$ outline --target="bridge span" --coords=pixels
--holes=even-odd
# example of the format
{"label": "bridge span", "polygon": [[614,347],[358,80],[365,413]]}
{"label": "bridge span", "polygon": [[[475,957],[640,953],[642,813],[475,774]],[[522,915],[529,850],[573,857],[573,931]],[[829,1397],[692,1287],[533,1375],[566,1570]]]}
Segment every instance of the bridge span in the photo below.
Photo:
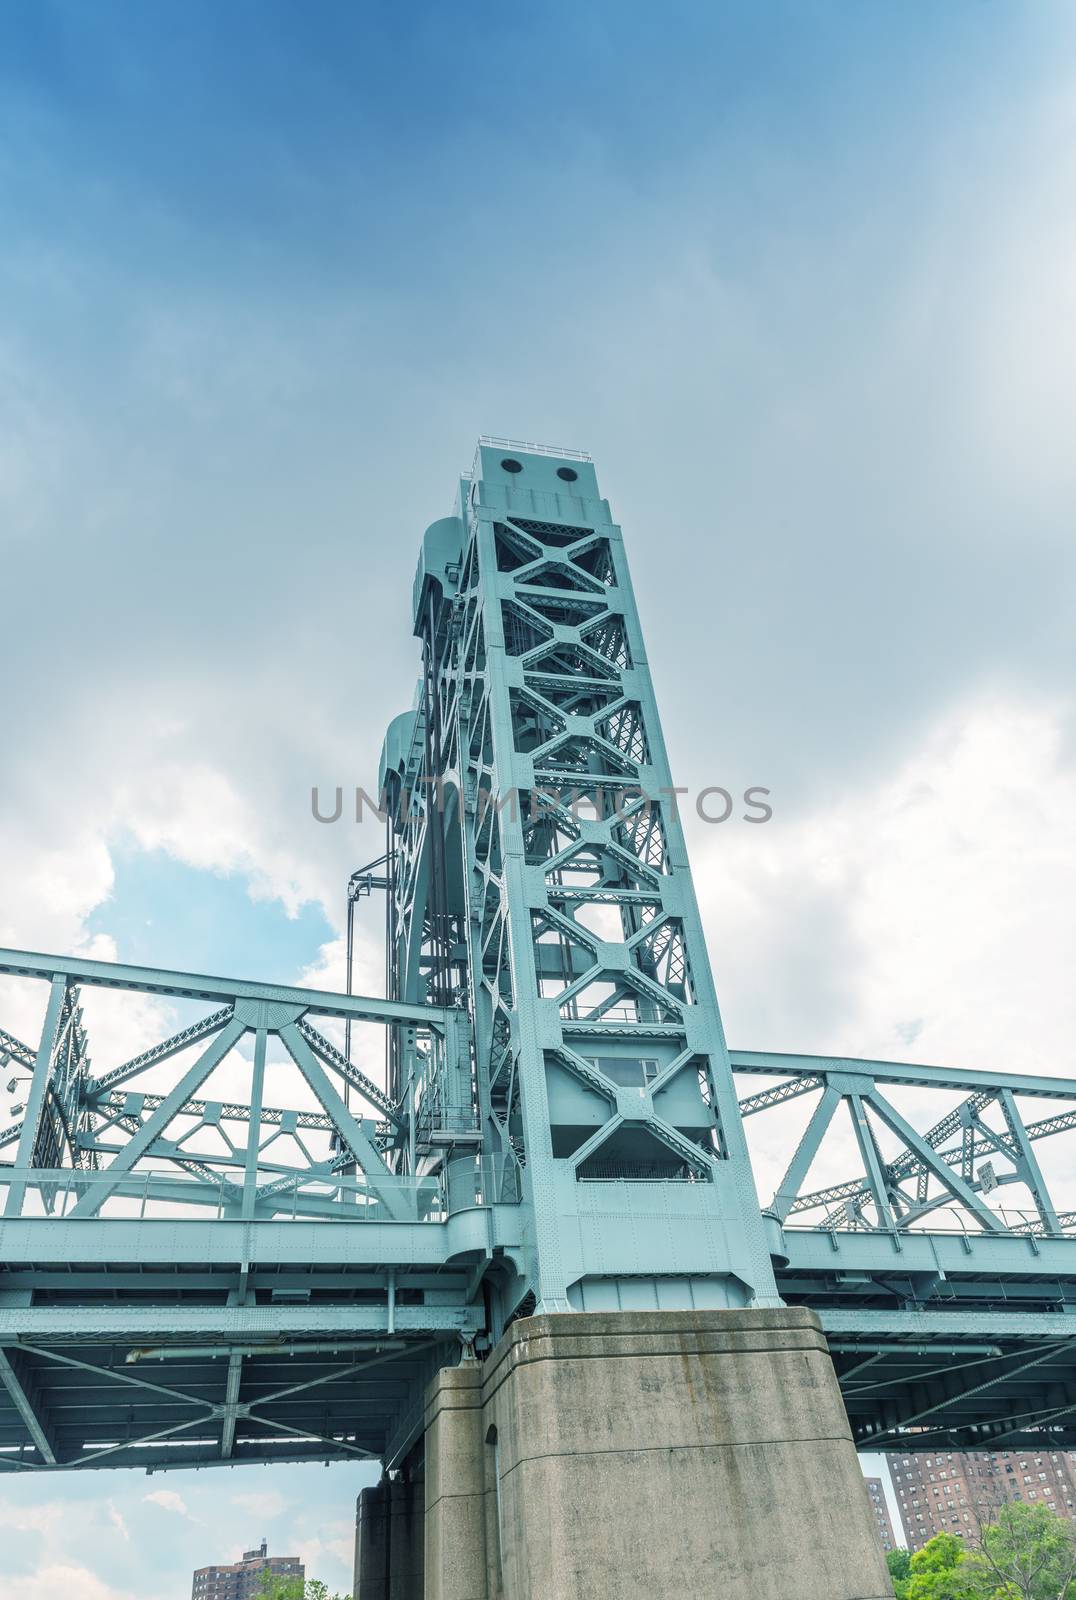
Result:
{"label": "bridge span", "polygon": [[[744,1466],[785,1479],[804,1514],[842,1519],[847,1568],[803,1575],[800,1549],[772,1538],[743,1595],[778,1600],[793,1574],[805,1600],[858,1600],[887,1592],[866,1507],[855,1500],[853,1449],[1076,1447],[1076,1216],[1066,1184],[1076,1143],[1076,1079],[726,1048],[624,551],[587,456],[483,439],[451,516],[431,525],[422,543],[412,614],[423,665],[412,708],[389,725],[381,766],[385,853],[353,878],[349,902],[371,890],[386,894],[387,999],[3,949],[0,970],[33,1031],[0,1031],[0,1048],[20,1103],[0,1145],[0,1467],[11,1473],[329,1459],[381,1461],[387,1478],[366,1497],[357,1600],[382,1600],[379,1571],[408,1574],[391,1593],[464,1600],[577,1594],[565,1572],[586,1572],[593,1594],[701,1595],[717,1574],[740,1571],[760,1515],[742,1496]],[[720,1531],[692,1534],[698,1589],[662,1577],[668,1539],[652,1526],[654,1497],[705,1496],[730,1509]],[[601,1544],[555,1508],[591,1496],[617,1533]],[[642,1526],[654,1553],[626,1558]]]}

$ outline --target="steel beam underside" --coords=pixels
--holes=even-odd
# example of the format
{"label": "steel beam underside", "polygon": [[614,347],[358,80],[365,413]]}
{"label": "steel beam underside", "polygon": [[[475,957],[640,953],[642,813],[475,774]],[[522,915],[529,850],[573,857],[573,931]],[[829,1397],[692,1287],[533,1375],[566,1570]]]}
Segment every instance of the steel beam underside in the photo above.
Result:
{"label": "steel beam underside", "polygon": [[[0,1330],[4,1363],[17,1364],[22,1402],[16,1400],[7,1381],[0,1389],[0,1466],[10,1471],[135,1467],[156,1470],[275,1461],[378,1459],[426,1378],[431,1354],[442,1363],[452,1360],[467,1308],[445,1306],[428,1327],[416,1332],[410,1317],[395,1335],[385,1334],[383,1317],[332,1319],[336,1332],[330,1333],[325,1315],[245,1318],[170,1313],[172,1320],[164,1343],[153,1320],[131,1308],[111,1317],[113,1332],[98,1331],[94,1317],[85,1334],[60,1339],[23,1333],[16,1344]],[[26,1415],[27,1399],[33,1410],[33,1429]],[[155,1352],[132,1361],[138,1349]]]}
{"label": "steel beam underside", "polygon": [[432,1362],[451,1363],[483,1326],[484,1311],[474,1292],[474,1263],[492,1252],[497,1220],[476,1209],[441,1224],[312,1224],[21,1219],[6,1223],[0,1296],[0,1465],[12,1471],[131,1466],[156,1470],[258,1461],[380,1458],[423,1388]]}

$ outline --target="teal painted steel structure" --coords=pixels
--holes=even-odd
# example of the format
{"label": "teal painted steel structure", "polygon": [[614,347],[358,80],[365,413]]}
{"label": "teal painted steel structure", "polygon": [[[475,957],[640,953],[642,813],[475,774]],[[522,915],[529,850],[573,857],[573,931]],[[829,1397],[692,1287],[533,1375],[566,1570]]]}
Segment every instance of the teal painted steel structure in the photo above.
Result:
{"label": "teal painted steel structure", "polygon": [[[413,707],[390,724],[381,760],[385,854],[353,877],[349,893],[386,892],[387,1000],[0,950],[0,972],[42,984],[45,1016],[37,1044],[0,1032],[0,1050],[27,1088],[21,1117],[1,1133],[0,1464],[12,1471],[139,1464],[150,1468],[279,1459],[403,1458],[420,1433],[422,1388],[433,1370],[532,1310],[812,1305],[828,1331],[857,1443],[875,1449],[905,1440],[963,1448],[1029,1441],[1076,1444],[1076,1214],[1059,1205],[1039,1154],[1076,1127],[1076,1080],[727,1050],[624,548],[587,456],[483,439],[452,512],[426,532],[412,602],[423,667]],[[175,1020],[169,1036],[103,1071],[94,1067],[84,1007],[97,990],[155,998]],[[385,1083],[354,1063],[351,1028],[378,1024],[387,1036]],[[764,1207],[757,1197],[748,1135],[759,1168],[783,1171]],[[856,1164],[839,1182],[827,1154],[838,1140]]]}
{"label": "teal painted steel structure", "polygon": [[588,459],[479,444],[472,476],[461,483],[457,516],[434,523],[424,538],[414,593],[414,627],[422,642],[424,671],[406,750],[398,720],[383,769],[389,807],[399,819],[394,918],[400,995],[468,1005],[473,1017],[473,1083],[460,1086],[487,1150],[519,1163],[528,1226],[524,1279],[506,1285],[503,1315],[527,1292],[541,1311],[633,1305],[641,1294],[712,1307],[778,1303],[681,827],[623,543]]}

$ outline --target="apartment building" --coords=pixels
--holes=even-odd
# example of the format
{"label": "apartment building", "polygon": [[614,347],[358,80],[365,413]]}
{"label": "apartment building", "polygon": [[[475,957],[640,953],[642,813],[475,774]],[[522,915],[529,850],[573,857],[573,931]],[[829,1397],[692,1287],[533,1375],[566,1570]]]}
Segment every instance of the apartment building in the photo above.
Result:
{"label": "apartment building", "polygon": [[987,1453],[931,1452],[889,1453],[887,1457],[902,1522],[905,1546],[914,1553],[938,1532],[951,1532],[966,1538],[976,1536],[980,1522],[991,1515],[1005,1502],[1020,1499],[1032,1503],[1044,1503],[1071,1519],[1076,1513],[1076,1473],[1071,1452],[1043,1450]]}

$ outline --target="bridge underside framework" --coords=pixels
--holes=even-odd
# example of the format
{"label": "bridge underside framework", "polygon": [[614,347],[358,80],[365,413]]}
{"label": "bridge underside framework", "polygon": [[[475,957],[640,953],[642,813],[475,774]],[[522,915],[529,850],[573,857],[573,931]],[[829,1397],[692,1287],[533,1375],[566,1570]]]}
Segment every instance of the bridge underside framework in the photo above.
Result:
{"label": "bridge underside framework", "polygon": [[[14,1159],[0,1171],[0,1463],[12,1470],[129,1465],[152,1467],[323,1458],[402,1459],[418,1436],[423,1385],[465,1342],[493,1337],[486,1282],[502,1283],[504,1303],[525,1292],[527,1243],[517,1172],[485,1155],[457,1155],[425,1179],[387,1175],[401,1114],[321,1030],[335,1018],[422,1033],[443,1047],[446,1012],[375,1000],[3,951],[0,972],[36,978],[49,1001],[40,1039],[31,1045],[3,1032],[0,1043],[31,1104],[0,1138]],[[769,1155],[786,1148],[788,1170],[763,1214],[781,1299],[819,1312],[859,1448],[1001,1448],[1044,1441],[1076,1448],[1076,1217],[1055,1207],[1035,1155],[1048,1136],[1066,1149],[1076,1124],[1076,1081],[888,1064],[731,1051],[748,1131],[773,1121],[776,1136],[758,1141]],[[201,1016],[117,1067],[94,1074],[80,1002],[96,989],[187,1005]],[[229,1068],[250,1080],[280,1034],[308,1069],[308,1109],[281,1109],[260,1097],[207,1099],[204,1080]],[[841,1117],[858,1130],[866,1157],[855,1175],[812,1191],[802,1182]],[[896,1087],[948,1100],[954,1107],[918,1133],[891,1109]],[[661,1276],[637,1284],[636,1308],[661,1305]],[[895,1153],[880,1153],[886,1117],[898,1123]],[[1023,1208],[986,1205],[989,1199],[1022,1190]],[[803,1107],[792,1128],[783,1106]]]}
{"label": "bridge underside framework", "polygon": [[456,1363],[473,1374],[522,1317],[569,1318],[678,1319],[771,1316],[804,1307],[820,1319],[858,1449],[1076,1446],[1076,1212],[1064,1209],[1076,1120],[1076,1079],[729,1050],[725,1044],[622,541],[585,456],[483,440],[454,512],[426,532],[413,601],[423,668],[413,708],[389,726],[381,769],[386,849],[373,868],[387,896],[386,1000],[6,950],[0,966],[27,1036],[0,1031],[13,1105],[0,1156],[0,1466],[15,1473],[110,1466],[170,1467],[280,1460],[373,1459],[408,1475],[422,1456],[432,1382]]}

